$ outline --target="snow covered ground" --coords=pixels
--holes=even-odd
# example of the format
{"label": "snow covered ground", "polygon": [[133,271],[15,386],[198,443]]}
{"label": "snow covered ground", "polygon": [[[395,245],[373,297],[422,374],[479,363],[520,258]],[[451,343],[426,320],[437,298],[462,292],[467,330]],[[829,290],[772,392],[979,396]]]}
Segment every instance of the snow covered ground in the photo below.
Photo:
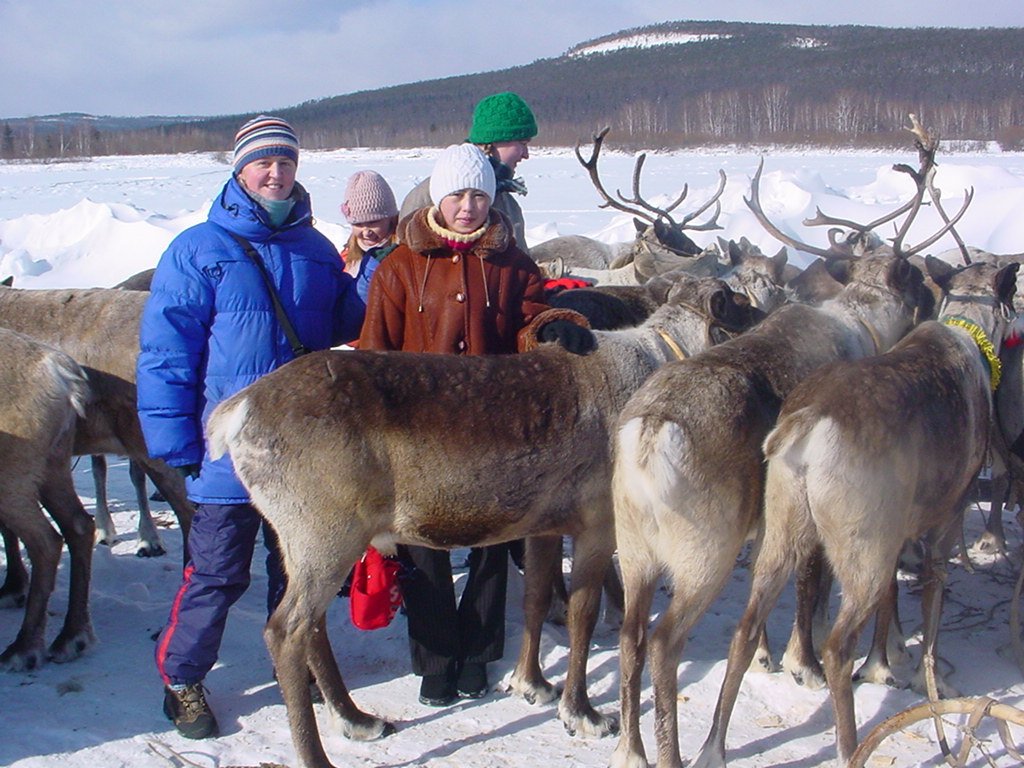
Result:
{"label": "snow covered ground", "polygon": [[[110,463],[110,493],[120,537],[113,547],[95,550],[92,599],[93,623],[101,643],[80,660],[27,673],[0,674],[0,766],[81,768],[296,765],[284,710],[261,634],[266,579],[258,557],[252,586],[230,615],[220,661],[206,681],[223,735],[214,741],[192,742],[179,738],[160,710],[161,686],[152,660],[154,635],[164,622],[180,576],[181,540],[167,505],[155,504],[168,554],[152,561],[134,557],[137,510],[124,461]],[[77,163],[0,165],[0,278],[12,273],[23,288],[107,286],[154,264],[174,234],[200,220],[229,172],[223,155],[106,158]],[[607,766],[616,740],[569,737],[557,719],[554,706],[533,707],[500,691],[512,670],[522,628],[521,579],[513,575],[505,659],[491,668],[496,691],[484,699],[435,710],[417,703],[418,680],[409,673],[404,618],[375,633],[352,628],[344,599],[335,602],[328,623],[339,664],[358,704],[398,723],[398,733],[377,743],[350,743],[321,721],[327,753],[338,766]],[[910,196],[910,179],[891,170],[893,162],[916,164],[916,154],[766,152],[761,201],[774,222],[806,241],[825,245],[825,233],[800,225],[818,206],[831,215],[868,221]],[[974,573],[952,563],[940,643],[943,671],[960,692],[1024,707],[1024,686],[1010,649],[1008,623],[1016,564],[974,554]],[[834,754],[832,715],[826,691],[806,691],[781,675],[750,674],[744,682],[728,739],[730,766],[806,768],[829,764]],[[1024,252],[1024,155],[994,153],[941,156],[937,182],[949,209],[957,208],[966,187],[975,188],[975,200],[958,229],[968,243],[996,252]],[[634,229],[627,216],[597,208],[598,197],[571,152],[539,149],[520,167],[531,191],[523,203],[531,245],[559,234],[587,234],[609,243],[630,238]],[[771,254],[780,246],[759,227],[743,203],[760,155],[740,152],[653,154],[647,161],[642,190],[647,197],[666,203],[688,182],[694,206],[714,191],[719,167],[729,175],[718,233],[696,233],[697,242],[745,235]],[[681,750],[693,758],[707,733],[731,633],[746,600],[746,569],[741,567],[693,633],[679,670]],[[340,150],[302,153],[298,178],[311,191],[320,228],[340,246],[348,234],[338,207],[347,176],[369,167],[386,175],[400,199],[429,170],[437,150],[393,151]],[[600,624],[592,648],[589,681],[594,704],[604,712],[618,710],[617,631]],[[936,765],[938,752],[931,724],[922,723],[884,742],[870,763],[876,766]],[[860,733],[922,699],[909,691],[864,684],[855,689]],[[542,660],[552,681],[565,679],[567,635],[564,628],[547,625]],[[633,157],[612,152],[600,160],[607,188],[629,190]],[[787,592],[769,625],[774,648],[781,652],[792,619],[793,597]],[[906,628],[917,629],[919,601],[916,583],[906,579],[900,603]],[[51,636],[59,625],[68,594],[64,567],[51,604]],[[649,686],[644,690],[642,726],[649,756],[654,755],[653,708]],[[12,641],[20,622],[19,610],[0,610],[0,648]],[[94,509],[95,495],[86,460],[74,472],[86,509]],[[1013,765],[988,726],[984,731],[995,765]],[[933,211],[923,211],[910,242],[937,228]],[[1011,548],[1020,548],[1020,527],[1007,515]],[[977,536],[982,514],[970,511],[968,541]],[[790,253],[793,261],[806,264],[808,256]],[[932,251],[953,247],[949,238]]]}

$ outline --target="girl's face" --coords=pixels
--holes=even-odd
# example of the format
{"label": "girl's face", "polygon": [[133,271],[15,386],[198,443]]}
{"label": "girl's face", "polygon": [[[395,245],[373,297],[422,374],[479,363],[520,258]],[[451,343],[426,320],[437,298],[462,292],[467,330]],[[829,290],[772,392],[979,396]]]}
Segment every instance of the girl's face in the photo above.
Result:
{"label": "girl's face", "polygon": [[394,218],[384,218],[377,220],[351,225],[351,230],[361,248],[365,252],[384,243],[392,235],[394,228]]}
{"label": "girl's face", "polygon": [[445,224],[449,229],[460,234],[469,234],[480,228],[487,219],[491,202],[487,194],[480,190],[472,189],[464,189],[446,196],[442,199],[438,207]]}
{"label": "girl's face", "polygon": [[521,140],[498,142],[492,144],[493,149],[499,161],[514,171],[519,163],[523,160],[529,159],[529,139]]}
{"label": "girl's face", "polygon": [[249,191],[270,200],[281,201],[288,199],[293,190],[296,178],[297,164],[290,158],[283,156],[269,156],[257,159],[245,165],[237,174],[239,181]]}

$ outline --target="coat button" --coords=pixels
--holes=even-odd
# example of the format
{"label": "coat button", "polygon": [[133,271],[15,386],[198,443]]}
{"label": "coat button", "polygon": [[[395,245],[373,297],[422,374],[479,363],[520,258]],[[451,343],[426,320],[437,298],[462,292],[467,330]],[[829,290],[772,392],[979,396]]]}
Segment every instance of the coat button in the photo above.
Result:
{"label": "coat button", "polygon": [[456,346],[459,351],[464,351],[466,348],[466,341],[462,340],[458,342]]}
{"label": "coat button", "polygon": [[462,303],[465,302],[466,298],[464,293],[460,292],[455,295],[456,302]]}
{"label": "coat button", "polygon": [[454,264],[458,264],[460,262],[461,258],[461,254],[455,253],[452,257],[452,261]]}

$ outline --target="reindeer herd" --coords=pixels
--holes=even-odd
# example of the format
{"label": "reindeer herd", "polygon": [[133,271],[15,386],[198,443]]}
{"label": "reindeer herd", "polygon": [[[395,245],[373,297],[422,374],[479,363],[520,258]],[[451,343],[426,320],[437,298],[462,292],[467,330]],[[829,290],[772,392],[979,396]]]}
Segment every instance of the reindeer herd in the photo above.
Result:
{"label": "reindeer herd", "polygon": [[[558,716],[570,733],[595,737],[620,734],[609,763],[616,768],[648,766],[640,725],[642,674],[648,656],[654,696],[656,765],[680,768],[678,668],[688,637],[729,579],[743,546],[753,541],[749,602],[736,627],[710,732],[693,765],[706,768],[726,765],[726,733],[745,671],[753,663],[769,667],[765,620],[791,574],[796,574],[799,608],[784,663],[795,679],[831,691],[839,764],[851,766],[858,742],[853,707],[853,653],[859,632],[873,615],[877,624],[865,677],[889,682],[886,642],[896,604],[896,561],[905,542],[923,543],[925,640],[919,688],[933,700],[949,691],[933,665],[942,592],[934,573],[948,559],[979,471],[994,451],[1012,479],[1024,426],[1024,366],[1019,346],[1001,353],[1004,340],[1014,336],[1017,256],[997,256],[963,248],[964,268],[921,254],[964,215],[945,213],[933,184],[935,140],[914,121],[916,196],[887,217],[864,225],[819,214],[807,225],[830,225],[829,248],[814,248],[778,229],[760,207],[758,168],[747,203],[763,226],[785,244],[819,258],[804,271],[787,264],[786,249],[767,257],[744,238],[700,249],[685,232],[715,230],[725,177],[712,197],[686,216],[673,218],[687,191],[666,207],[652,206],[639,191],[643,156],[636,161],[631,196],[606,192],[596,167],[605,133],[597,134],[590,159],[576,153],[607,206],[637,219],[637,240],[616,250],[582,237],[558,238],[531,250],[548,275],[585,278],[593,287],[566,290],[551,299],[588,315],[598,340],[595,352],[577,357],[546,343],[514,356],[464,357],[381,352],[321,351],[297,359],[220,404],[206,426],[213,456],[229,454],[258,508],[277,532],[290,583],[265,630],[299,761],[304,768],[329,768],[307,680],[312,672],[341,731],[351,739],[373,740],[394,732],[392,722],[359,708],[346,687],[326,630],[326,613],[347,573],[369,544],[388,551],[398,542],[450,549],[526,538],[524,632],[509,692],[535,704],[558,701]],[[25,605],[21,631],[0,657],[0,666],[15,671],[75,658],[96,641],[87,608],[93,540],[108,537],[85,511],[71,484],[71,456],[125,454],[169,501],[187,538],[191,509],[178,474],[147,455],[135,413],[134,363],[144,290],[0,290],[4,428],[0,436],[4,489],[0,515],[8,562],[0,602]],[[590,702],[586,681],[588,652],[606,580],[617,580],[616,551],[624,597],[620,650],[620,713],[599,712]],[[561,690],[547,679],[541,666],[540,635],[560,573],[565,536],[574,541],[568,606],[569,664]],[[71,551],[69,608],[59,636],[47,646],[44,626],[63,541]],[[840,606],[819,655],[812,641],[812,618],[825,616],[832,579],[843,588]],[[946,225],[916,245],[906,243],[911,221],[925,204],[935,205]],[[139,533],[143,553],[159,554],[159,536],[144,524]],[[671,595],[652,628],[654,593],[664,583]],[[889,223],[896,235],[886,243],[875,233]],[[31,576],[22,564],[18,539],[28,554]]]}

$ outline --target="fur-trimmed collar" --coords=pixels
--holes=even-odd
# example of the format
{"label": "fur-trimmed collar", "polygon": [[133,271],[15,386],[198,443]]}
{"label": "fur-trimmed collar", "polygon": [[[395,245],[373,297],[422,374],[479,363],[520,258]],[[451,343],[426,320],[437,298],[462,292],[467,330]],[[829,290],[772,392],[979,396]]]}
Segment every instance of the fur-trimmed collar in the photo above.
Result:
{"label": "fur-trimmed collar", "polygon": [[[430,208],[421,208],[400,222],[398,234],[399,240],[407,245],[412,251],[429,255],[450,255],[453,249],[428,226],[426,218]],[[492,207],[489,213],[487,229],[469,251],[482,259],[487,259],[507,251],[513,242],[512,227],[505,215]]]}

